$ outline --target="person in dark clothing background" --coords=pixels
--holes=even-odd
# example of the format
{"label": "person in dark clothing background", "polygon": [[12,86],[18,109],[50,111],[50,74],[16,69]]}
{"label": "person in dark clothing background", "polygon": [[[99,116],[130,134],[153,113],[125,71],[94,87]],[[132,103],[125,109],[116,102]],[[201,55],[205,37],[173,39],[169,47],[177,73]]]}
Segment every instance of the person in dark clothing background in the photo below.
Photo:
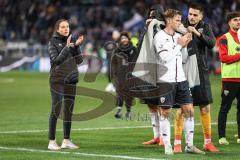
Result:
{"label": "person in dark clothing background", "polygon": [[[76,89],[76,84],[78,81],[78,73],[77,64],[81,64],[82,60],[80,53],[79,45],[83,42],[83,35],[75,35],[75,40],[70,34],[69,23],[66,19],[61,19],[56,22],[55,27],[55,31],[52,37],[49,42],[48,46],[48,50],[50,58],[51,67],[50,72],[50,88],[52,103],[51,111],[49,119],[49,142],[48,149],[51,150],[70,149],[75,149],[79,148],[77,145],[73,144],[70,140],[71,120],[74,104]],[[64,104],[63,113],[63,121],[64,139],[60,148],[57,143],[55,138],[56,130],[57,119],[59,118],[61,110],[62,103]]]}
{"label": "person in dark clothing background", "polygon": [[[126,108],[127,112],[126,111],[125,117],[128,118],[130,117],[131,107],[133,104],[133,97],[132,97],[121,92],[121,87],[125,87],[124,86],[123,82],[121,82],[121,77],[126,78],[128,73],[132,71],[134,69],[133,68],[130,64],[131,62],[135,62],[137,57],[136,52],[136,48],[132,45],[130,36],[128,32],[121,32],[117,45],[117,47],[111,61],[111,75],[113,83],[116,88],[117,104],[117,111],[115,115],[116,118],[121,118],[121,113],[123,104],[125,103]],[[126,67],[128,68],[123,68]]]}
{"label": "person in dark clothing background", "polygon": [[110,92],[115,92],[115,88],[112,83],[111,81],[110,72],[110,64],[111,58],[113,55],[116,48],[116,44],[118,39],[119,39],[120,34],[118,30],[114,30],[112,33],[112,41],[107,42],[104,46],[105,49],[107,54],[107,73],[108,83],[105,89],[105,91]]}

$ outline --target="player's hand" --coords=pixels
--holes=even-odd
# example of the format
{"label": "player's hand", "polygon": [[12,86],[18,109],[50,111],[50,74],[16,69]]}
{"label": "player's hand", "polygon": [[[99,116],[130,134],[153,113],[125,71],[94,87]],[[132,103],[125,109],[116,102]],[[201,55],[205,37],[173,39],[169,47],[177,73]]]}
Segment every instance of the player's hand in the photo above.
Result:
{"label": "player's hand", "polygon": [[177,42],[178,44],[182,46],[182,48],[186,47],[188,43],[192,40],[192,34],[190,33],[188,33],[178,39]]}
{"label": "player's hand", "polygon": [[148,25],[153,19],[150,18],[146,20],[146,24]]}
{"label": "player's hand", "polygon": [[185,38],[190,42],[192,39],[192,33],[188,33],[190,32],[186,33],[183,37],[187,37]]}
{"label": "player's hand", "polygon": [[191,26],[187,26],[189,27],[187,28],[190,33],[193,33],[197,35],[198,36],[200,36],[202,34],[198,32],[195,27]]}
{"label": "player's hand", "polygon": [[71,43],[71,39],[72,35],[71,33],[70,35],[67,39],[67,45],[66,45],[69,49],[69,47],[73,47],[74,45],[74,43]]}
{"label": "player's hand", "polygon": [[75,46],[79,46],[83,41],[84,40],[84,36],[82,35],[80,35],[76,41],[75,44]]}

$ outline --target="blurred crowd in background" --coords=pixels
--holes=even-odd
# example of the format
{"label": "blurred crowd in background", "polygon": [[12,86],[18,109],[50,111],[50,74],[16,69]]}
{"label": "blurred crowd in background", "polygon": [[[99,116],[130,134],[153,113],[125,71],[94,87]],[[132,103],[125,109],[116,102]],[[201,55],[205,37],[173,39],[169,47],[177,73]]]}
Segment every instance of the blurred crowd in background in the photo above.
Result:
{"label": "blurred crowd in background", "polygon": [[[120,31],[126,30],[132,33],[132,35],[138,36],[145,23],[145,19],[147,11],[152,5],[157,3],[162,5],[165,8],[173,8],[181,10],[183,14],[183,18],[187,16],[187,5],[190,0],[69,0],[65,1],[61,0],[23,0],[19,1],[13,0],[0,0],[0,13],[1,17],[0,22],[0,50],[3,51],[8,42],[15,42],[22,41],[27,42],[28,45],[37,44],[43,46],[47,45],[49,39],[53,32],[54,23],[61,18],[69,19],[71,26],[72,32],[77,31],[83,32],[85,35],[85,46],[88,46],[88,51],[95,51],[95,54],[102,55],[102,47],[106,41],[110,40],[111,38],[112,31],[116,29]],[[226,12],[240,9],[240,0],[198,0],[197,2],[204,5],[205,11],[205,17],[204,21],[212,25],[215,36],[217,37],[226,32],[228,28],[225,19]]]}

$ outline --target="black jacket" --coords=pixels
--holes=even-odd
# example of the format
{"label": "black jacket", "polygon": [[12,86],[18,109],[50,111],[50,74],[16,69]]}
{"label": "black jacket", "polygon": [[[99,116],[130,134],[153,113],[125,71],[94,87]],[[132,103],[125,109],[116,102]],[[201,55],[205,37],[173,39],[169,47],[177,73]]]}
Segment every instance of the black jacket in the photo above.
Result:
{"label": "black jacket", "polygon": [[[126,85],[127,79],[128,78],[130,78],[132,72],[134,67],[134,62],[136,62],[137,58],[138,54],[137,56],[136,48],[131,44],[127,46],[123,46],[118,44],[113,56],[112,55],[111,64],[111,78],[115,87],[117,91],[124,89],[119,87],[125,87],[127,86],[123,84],[125,83]],[[126,87],[124,90],[127,89]]]}
{"label": "black jacket", "polygon": [[[188,52],[189,56],[196,54],[198,63],[198,69],[205,73],[208,73],[207,57],[208,49],[212,49],[215,45],[216,40],[212,30],[209,24],[204,23],[204,21],[200,21],[198,25],[196,26],[196,30],[201,33],[201,37],[197,37],[197,35],[193,34],[193,39],[188,45]],[[190,25],[188,21],[189,20],[187,20],[183,22],[183,23],[186,28]]]}
{"label": "black jacket", "polygon": [[[199,71],[200,86],[196,86],[192,88],[191,89],[191,90],[193,101],[194,106],[205,105],[209,104],[213,102],[212,98],[210,81],[209,76],[207,54],[208,54],[208,50],[213,48],[215,45],[215,37],[210,26],[202,21],[200,21],[196,28],[201,34],[201,36],[197,38],[197,35],[193,34],[193,40],[189,43],[187,47],[189,56],[196,54],[198,71]],[[189,26],[189,23],[187,19],[184,23],[184,26],[187,27]]]}
{"label": "black jacket", "polygon": [[115,51],[117,47],[117,43],[114,41],[111,41],[107,42],[104,46],[105,51],[106,49],[107,57],[108,61],[110,61],[112,56]]}
{"label": "black jacket", "polygon": [[65,84],[76,84],[78,81],[78,73],[77,64],[81,64],[82,60],[80,53],[81,53],[78,47],[69,47],[71,48],[66,47],[67,37],[62,36],[55,32],[49,42],[48,46],[48,50],[50,58],[51,67],[50,72],[50,80],[51,84],[53,82]]}

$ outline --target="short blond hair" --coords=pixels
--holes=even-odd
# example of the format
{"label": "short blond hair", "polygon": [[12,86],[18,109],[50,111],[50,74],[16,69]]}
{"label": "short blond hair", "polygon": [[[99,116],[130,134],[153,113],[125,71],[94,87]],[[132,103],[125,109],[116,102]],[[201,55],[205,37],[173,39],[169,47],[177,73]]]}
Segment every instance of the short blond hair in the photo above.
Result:
{"label": "short blond hair", "polygon": [[165,20],[168,19],[170,19],[176,16],[176,15],[180,15],[181,17],[181,12],[178,10],[172,9],[168,9],[164,12],[164,16]]}

